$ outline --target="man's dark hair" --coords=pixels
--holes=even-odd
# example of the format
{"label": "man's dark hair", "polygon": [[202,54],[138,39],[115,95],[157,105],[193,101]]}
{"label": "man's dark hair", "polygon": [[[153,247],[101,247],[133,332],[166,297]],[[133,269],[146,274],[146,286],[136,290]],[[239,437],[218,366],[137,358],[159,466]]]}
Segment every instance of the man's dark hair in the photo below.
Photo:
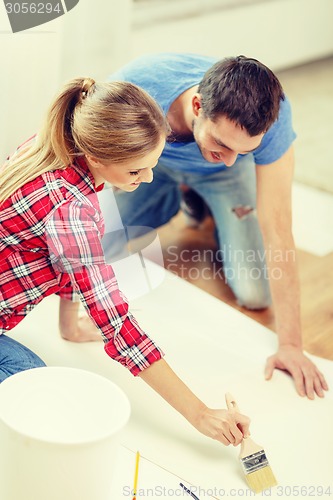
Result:
{"label": "man's dark hair", "polygon": [[257,60],[243,56],[239,56],[225,59],[214,64],[205,74],[199,85],[198,91],[201,96],[202,109],[205,116],[213,121],[223,115],[246,130],[250,136],[255,136],[266,132],[278,118],[280,103],[285,97],[282,87],[278,79],[271,70]]}

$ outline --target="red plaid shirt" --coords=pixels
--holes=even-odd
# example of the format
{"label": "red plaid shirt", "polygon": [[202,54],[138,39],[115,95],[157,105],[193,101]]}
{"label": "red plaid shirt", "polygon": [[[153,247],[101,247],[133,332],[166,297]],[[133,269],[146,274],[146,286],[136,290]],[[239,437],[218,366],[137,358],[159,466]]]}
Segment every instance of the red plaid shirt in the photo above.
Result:
{"label": "red plaid shirt", "polygon": [[78,157],[74,164],[63,170],[54,170],[41,175],[18,190],[0,206],[1,219],[0,234],[0,334],[12,329],[45,297],[54,293],[68,299],[77,294],[89,315],[101,332],[106,353],[112,358],[124,365],[135,375],[162,357],[162,352],[156,345],[141,329],[135,319],[129,311],[128,302],[120,291],[111,265],[105,263],[101,242],[104,230],[104,223],[99,206],[92,176],[83,159]]}

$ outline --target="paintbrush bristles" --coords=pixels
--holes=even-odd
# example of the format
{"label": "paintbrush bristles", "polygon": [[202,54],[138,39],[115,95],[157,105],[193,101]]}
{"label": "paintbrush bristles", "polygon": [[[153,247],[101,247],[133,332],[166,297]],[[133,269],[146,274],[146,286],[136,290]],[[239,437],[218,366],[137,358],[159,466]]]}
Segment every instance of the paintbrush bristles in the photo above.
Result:
{"label": "paintbrush bristles", "polygon": [[266,466],[261,469],[249,474],[245,474],[245,478],[250,489],[256,493],[259,493],[265,490],[277,485],[276,479],[270,466]]}
{"label": "paintbrush bristles", "polygon": [[259,445],[249,438],[244,438],[241,445],[240,459],[245,473],[246,480],[249,486],[255,493],[259,493],[264,490],[277,485],[276,479],[269,464],[265,451],[261,445]]}

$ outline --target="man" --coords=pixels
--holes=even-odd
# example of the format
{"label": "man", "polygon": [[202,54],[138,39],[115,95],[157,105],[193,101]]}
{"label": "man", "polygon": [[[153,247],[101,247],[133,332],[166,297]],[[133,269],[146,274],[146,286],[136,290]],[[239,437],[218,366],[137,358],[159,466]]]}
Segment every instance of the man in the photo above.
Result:
{"label": "man", "polygon": [[[300,295],[294,243],[291,230],[291,191],[294,163],[292,142],[296,139],[292,126],[290,105],[277,78],[271,70],[256,60],[241,56],[217,61],[213,58],[190,54],[163,53],[139,58],[112,75],[109,79],[130,81],[147,90],[160,105],[167,116],[171,129],[170,136],[154,172],[154,184],[143,184],[133,193],[116,192],[118,206],[124,226],[131,226],[131,237],[140,235],[139,226],[155,228],[169,221],[179,210],[181,199],[181,188],[184,184],[196,192],[206,203],[215,221],[217,236],[223,260],[224,274],[240,305],[250,309],[263,309],[273,300],[279,344],[277,352],[266,361],[265,377],[270,380],[275,368],[288,371],[293,377],[298,394],[314,399],[315,392],[321,398],[328,389],[325,379],[314,364],[303,354],[300,318]],[[140,172],[134,173],[134,181],[140,183]]]}

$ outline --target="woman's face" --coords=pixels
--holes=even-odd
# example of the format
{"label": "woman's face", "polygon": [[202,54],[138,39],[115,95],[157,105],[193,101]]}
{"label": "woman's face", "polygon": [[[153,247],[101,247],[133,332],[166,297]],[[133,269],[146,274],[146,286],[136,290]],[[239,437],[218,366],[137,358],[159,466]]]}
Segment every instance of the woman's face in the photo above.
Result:
{"label": "woman's face", "polygon": [[143,182],[151,183],[153,179],[153,172],[152,170],[156,165],[165,145],[165,139],[163,138],[155,149],[138,159],[134,159],[119,163],[111,163],[105,164],[87,157],[89,168],[94,178],[96,187],[105,182],[105,181],[122,190],[129,192],[134,191]]}

